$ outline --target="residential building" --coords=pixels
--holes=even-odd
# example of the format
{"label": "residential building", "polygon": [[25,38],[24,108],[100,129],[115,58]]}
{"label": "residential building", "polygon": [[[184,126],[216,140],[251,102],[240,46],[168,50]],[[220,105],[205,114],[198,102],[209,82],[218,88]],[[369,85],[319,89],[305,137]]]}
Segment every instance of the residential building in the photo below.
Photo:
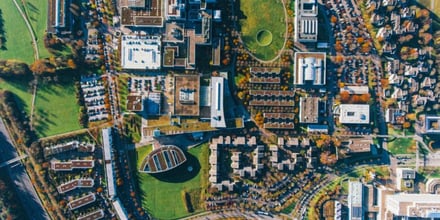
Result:
{"label": "residential building", "polygon": [[[72,14],[69,8],[71,4],[71,0],[48,0],[48,5],[47,28],[47,32],[50,33],[58,35],[59,34],[63,35],[72,33],[71,32],[71,26],[73,22]],[[40,12],[43,13],[45,12]]]}
{"label": "residential building", "polygon": [[96,200],[96,198],[95,193],[90,193],[85,196],[81,197],[70,202],[66,205],[68,206],[70,210],[74,210],[89,204],[95,202]]}
{"label": "residential building", "polygon": [[94,185],[94,180],[91,178],[86,178],[84,179],[75,179],[62,184],[61,185],[57,187],[58,192],[62,194],[62,193],[66,193],[73,190],[77,188],[92,188]]}
{"label": "residential building", "polygon": [[396,179],[396,188],[399,190],[404,190],[406,191],[414,188],[414,182],[416,178],[416,171],[412,169],[408,168],[396,168],[396,174],[397,172]]}
{"label": "residential building", "polygon": [[103,128],[101,132],[103,147],[103,154],[105,170],[105,175],[107,183],[107,193],[109,197],[110,198],[114,198],[116,195],[116,188],[115,179],[113,171],[113,160],[112,151],[113,143],[112,132],[112,128]]}
{"label": "residential building", "polygon": [[348,152],[352,154],[355,153],[367,153],[371,152],[371,147],[373,144],[373,142],[371,138],[358,138],[356,139],[350,139],[349,141],[348,148]]}
{"label": "residential building", "polygon": [[55,171],[71,171],[75,169],[89,169],[94,167],[94,160],[73,160],[65,162],[61,162],[56,160],[51,160],[50,163],[50,168]]}
{"label": "residential building", "polygon": [[226,80],[222,77],[211,77],[211,115],[210,124],[211,122],[211,127],[220,128],[226,128],[226,122],[224,110],[225,106],[224,105],[225,81]]}

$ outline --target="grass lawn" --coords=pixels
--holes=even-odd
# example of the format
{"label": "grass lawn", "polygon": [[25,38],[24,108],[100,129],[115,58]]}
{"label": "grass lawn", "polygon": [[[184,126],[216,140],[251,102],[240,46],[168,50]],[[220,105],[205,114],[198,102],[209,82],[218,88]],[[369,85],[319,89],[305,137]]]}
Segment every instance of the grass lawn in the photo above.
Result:
{"label": "grass lawn", "polygon": [[15,94],[19,105],[25,112],[29,115],[32,102],[32,94],[29,87],[29,80],[25,79],[4,79],[0,78],[0,89],[8,90],[9,91]]}
{"label": "grass lawn", "polygon": [[[154,218],[161,219],[178,219],[204,210],[202,204],[204,200],[204,195],[208,185],[208,157],[209,151],[208,144],[203,144],[186,152],[187,162],[179,167],[164,174],[154,176],[143,173],[138,173],[138,180],[141,196],[142,194],[142,205]],[[194,213],[187,212],[182,196],[182,192],[187,192],[191,197],[192,204],[194,208]],[[139,156],[143,155],[147,149],[145,148],[139,148],[137,154]],[[194,171],[190,172],[187,169],[191,165]],[[138,164],[144,158],[138,158]]]}
{"label": "grass lawn", "polygon": [[140,142],[141,138],[142,126],[142,119],[140,115],[136,114],[130,114],[128,115],[124,115],[124,124],[126,129],[129,136],[133,142],[134,143]]}
{"label": "grass lawn", "polygon": [[119,98],[120,102],[121,112],[126,112],[126,105],[128,93],[128,81],[129,75],[127,74],[121,74],[123,75],[119,75],[117,79],[118,86],[118,90]]}
{"label": "grass lawn", "polygon": [[4,49],[0,49],[0,59],[14,59],[19,60],[31,64],[34,60],[34,52],[32,46],[32,40],[24,21],[19,13],[12,0],[2,0],[0,3],[0,23],[4,24],[0,26],[0,34],[4,34],[6,41]]}
{"label": "grass lawn", "polygon": [[388,142],[387,144],[387,148],[390,153],[395,155],[398,154],[406,154],[415,153],[416,147],[416,141],[411,138],[398,138],[391,142]]}
{"label": "grass lawn", "polygon": [[147,157],[147,156],[152,150],[152,146],[151,144],[149,145],[143,146],[136,149],[136,154],[137,168],[139,169],[142,163],[143,159]]}
{"label": "grass lawn", "polygon": [[39,137],[44,137],[76,130],[81,129],[78,119],[79,115],[79,107],[76,100],[73,79],[69,82],[61,83],[53,83],[47,84],[39,83],[38,87],[37,96],[35,102],[35,128]]}
{"label": "grass lawn", "polygon": [[47,17],[48,5],[48,1],[44,0],[26,0],[22,2],[24,3],[25,13],[26,13],[33,29],[35,35],[37,39],[37,42],[40,58],[47,58],[51,55],[49,51],[45,48],[44,43],[44,36],[46,31],[47,25]]}
{"label": "grass lawn", "polygon": [[[275,57],[279,52],[283,45],[285,40],[284,36],[286,29],[284,10],[281,1],[273,0],[242,0],[240,3],[240,10],[244,13],[240,23],[241,25],[241,37],[246,47],[257,57],[264,60],[269,60]],[[265,46],[265,44],[259,44],[257,40],[257,36],[262,30],[266,30],[272,34],[272,42]],[[267,34],[263,39],[268,40]]]}

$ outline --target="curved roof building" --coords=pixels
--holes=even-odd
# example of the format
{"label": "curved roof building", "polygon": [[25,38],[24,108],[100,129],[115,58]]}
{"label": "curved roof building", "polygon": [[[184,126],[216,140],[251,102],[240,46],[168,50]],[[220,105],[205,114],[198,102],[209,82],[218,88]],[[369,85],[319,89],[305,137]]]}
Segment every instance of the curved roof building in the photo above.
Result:
{"label": "curved roof building", "polygon": [[139,172],[152,173],[160,173],[168,171],[177,167],[184,163],[187,159],[183,151],[179,148],[173,145],[166,145],[158,148],[149,153],[147,157],[143,161]]}

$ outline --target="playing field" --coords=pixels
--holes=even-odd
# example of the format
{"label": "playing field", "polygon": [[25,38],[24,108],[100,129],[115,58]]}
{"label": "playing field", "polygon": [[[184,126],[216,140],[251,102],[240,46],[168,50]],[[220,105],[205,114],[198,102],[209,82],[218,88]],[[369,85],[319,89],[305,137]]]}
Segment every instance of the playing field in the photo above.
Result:
{"label": "playing field", "polygon": [[[140,173],[138,175],[138,182],[142,197],[142,205],[154,218],[161,219],[177,219],[203,211],[203,207],[199,206],[207,186],[208,174],[208,157],[209,151],[208,144],[203,144],[191,149],[186,153],[188,161],[186,163],[164,175],[154,176],[148,174]],[[199,203],[193,205],[196,210],[192,213],[187,212],[182,197],[182,191],[189,192],[193,199]],[[188,166],[191,166],[195,169],[188,174]],[[137,155],[145,154],[141,152]],[[141,160],[144,158],[139,158],[137,159]]]}
{"label": "playing field", "polygon": [[61,84],[55,83],[46,84],[42,83],[39,83],[35,104],[35,108],[34,112],[35,116],[34,124],[38,137],[44,137],[80,129],[81,127],[78,120],[79,114],[79,107],[76,100],[73,81]]}
{"label": "playing field", "polygon": [[44,43],[44,37],[47,27],[47,20],[48,4],[48,0],[26,0],[22,1],[24,6],[25,11],[27,15],[33,29],[36,37],[37,38],[37,42],[40,58],[48,58],[50,55],[49,51],[45,48]]}
{"label": "playing field", "polygon": [[240,20],[241,28],[241,37],[246,47],[258,58],[265,60],[270,60],[277,56],[280,49],[282,49],[285,39],[284,35],[286,30],[284,11],[281,1],[273,0],[246,0],[244,1],[240,1],[240,9],[243,13],[244,17]]}
{"label": "playing field", "polygon": [[[4,48],[0,49],[0,59],[14,59],[23,61],[27,63],[32,63],[34,60],[34,52],[32,46],[32,41],[31,36],[25,24],[25,22],[19,13],[12,0],[1,0],[0,3],[0,34],[4,35],[6,42]],[[47,2],[46,0],[41,2]]]}
{"label": "playing field", "polygon": [[15,94],[19,105],[27,114],[29,114],[31,106],[32,98],[32,94],[29,88],[29,80],[27,79],[12,80],[12,79],[5,80],[0,78],[0,89],[8,90],[9,91]]}

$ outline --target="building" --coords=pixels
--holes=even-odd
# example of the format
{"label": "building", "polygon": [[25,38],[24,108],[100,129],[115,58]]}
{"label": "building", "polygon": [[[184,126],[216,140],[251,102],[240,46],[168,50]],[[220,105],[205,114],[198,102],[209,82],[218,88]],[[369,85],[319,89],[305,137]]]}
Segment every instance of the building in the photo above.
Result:
{"label": "building", "polygon": [[165,16],[166,20],[184,20],[186,17],[186,7],[185,0],[165,0]]}
{"label": "building", "polygon": [[94,184],[94,180],[90,178],[85,178],[87,179],[75,179],[62,184],[61,185],[57,187],[58,192],[62,194],[73,190],[77,188],[92,188]]}
{"label": "building", "polygon": [[424,131],[427,134],[439,134],[440,132],[440,116],[427,116],[429,115],[425,116]]}
{"label": "building", "polygon": [[224,107],[225,79],[222,77],[211,77],[211,116],[210,114],[211,120],[210,118],[211,127],[220,128],[226,128],[226,121],[224,111],[225,105]]}
{"label": "building", "polygon": [[351,139],[349,140],[348,149],[348,153],[367,153],[371,152],[371,147],[373,143],[372,139],[370,138],[363,138],[361,139]]}
{"label": "building", "polygon": [[360,182],[354,181],[350,181],[349,184],[348,206],[349,210],[349,219],[352,220],[364,220],[364,211],[363,190],[363,184]]}
{"label": "building", "polygon": [[339,105],[339,122],[343,124],[369,124],[370,122],[370,109],[368,104],[343,104]]}
{"label": "building", "polygon": [[396,181],[396,188],[399,190],[404,190],[406,191],[414,188],[414,182],[416,178],[416,171],[412,169],[408,168],[396,168],[396,174],[397,172]]}
{"label": "building", "polygon": [[186,156],[181,149],[173,145],[164,145],[166,146],[161,146],[150,153],[148,155],[142,162],[140,168],[140,172],[151,173],[160,173],[168,171],[177,167],[183,164],[186,160]]}
{"label": "building", "polygon": [[160,115],[162,107],[161,109],[162,103],[161,105],[162,99],[162,94],[158,92],[148,92],[148,94],[146,97],[146,111],[147,115]]}
{"label": "building", "polygon": [[340,202],[336,200],[327,200],[323,205],[323,216],[325,220],[341,220],[342,218],[342,206]]}
{"label": "building", "polygon": [[318,123],[319,115],[319,98],[317,97],[300,97],[300,101],[299,106],[300,104],[299,115],[299,122],[302,123],[307,123],[314,124]]}
{"label": "building", "polygon": [[318,35],[318,5],[316,0],[296,0],[295,3],[295,14],[296,12],[295,19],[295,38],[294,36],[296,42],[309,43],[316,43]]}
{"label": "building", "polygon": [[107,182],[107,193],[109,197],[110,198],[114,198],[116,195],[116,187],[114,175],[113,170],[112,146],[113,144],[112,133],[112,129],[110,128],[104,128],[106,129],[102,129],[102,134],[101,132],[102,137],[103,149],[105,168],[105,175]]}
{"label": "building", "polygon": [[50,163],[50,168],[55,171],[71,171],[75,169],[89,169],[94,167],[94,160],[73,160],[65,162],[61,162],[56,160],[51,160]]}
{"label": "building", "polygon": [[435,194],[439,194],[440,190],[440,178],[429,178],[425,185],[426,185],[426,189],[425,189],[427,193]]}
{"label": "building", "polygon": [[433,194],[395,194],[393,195],[388,195],[386,198],[386,207],[387,213],[390,218],[397,219],[398,217],[402,218],[406,218],[410,217],[415,218],[440,218],[440,196]]}
{"label": "building", "polygon": [[140,95],[128,95],[127,98],[127,111],[131,111],[140,112],[144,110],[143,103],[143,97]]}
{"label": "building", "polygon": [[160,36],[145,36],[123,35],[121,42],[121,66],[123,69],[138,70],[155,70],[160,69],[161,65],[161,40]]}
{"label": "building", "polygon": [[320,86],[326,84],[326,54],[318,52],[297,52],[294,56],[295,61],[294,72],[294,85],[311,85]]}
{"label": "building", "polygon": [[368,86],[345,86],[340,89],[341,94],[343,92],[347,92],[351,95],[358,95],[369,94],[369,90]]}
{"label": "building", "polygon": [[72,201],[67,204],[70,210],[74,210],[89,204],[95,202],[96,200],[96,198],[95,193],[91,193],[87,195]]}
{"label": "building", "polygon": [[163,11],[164,8],[162,0],[118,0],[119,4],[118,5],[120,9],[120,23],[122,26],[133,27],[150,27],[155,28],[162,27],[164,22]]}
{"label": "building", "polygon": [[91,212],[87,214],[81,216],[76,219],[78,220],[95,220],[102,219],[105,215],[103,210],[102,209],[98,209],[98,210]]}
{"label": "building", "polygon": [[199,116],[200,112],[200,75],[176,75],[174,78],[174,106],[173,104],[174,110],[174,115],[179,116]]}
{"label": "building", "polygon": [[119,220],[129,220],[127,212],[119,199],[115,199],[112,203],[114,210],[115,208],[116,214]]}
{"label": "building", "polygon": [[44,156],[47,157],[56,154],[73,150],[75,150],[75,149],[79,152],[94,152],[95,148],[95,146],[94,144],[86,143],[81,143],[78,141],[71,141],[69,142],[60,144],[54,145],[56,146],[46,147],[44,149]]}
{"label": "building", "polygon": [[47,31],[48,33],[57,34],[62,34],[62,35],[71,33],[71,25],[73,20],[71,11],[69,9],[71,0],[48,0],[48,8],[47,27]]}
{"label": "building", "polygon": [[404,123],[405,121],[405,112],[400,109],[396,108],[387,108],[385,114],[385,122],[395,125],[400,124],[400,125]]}

